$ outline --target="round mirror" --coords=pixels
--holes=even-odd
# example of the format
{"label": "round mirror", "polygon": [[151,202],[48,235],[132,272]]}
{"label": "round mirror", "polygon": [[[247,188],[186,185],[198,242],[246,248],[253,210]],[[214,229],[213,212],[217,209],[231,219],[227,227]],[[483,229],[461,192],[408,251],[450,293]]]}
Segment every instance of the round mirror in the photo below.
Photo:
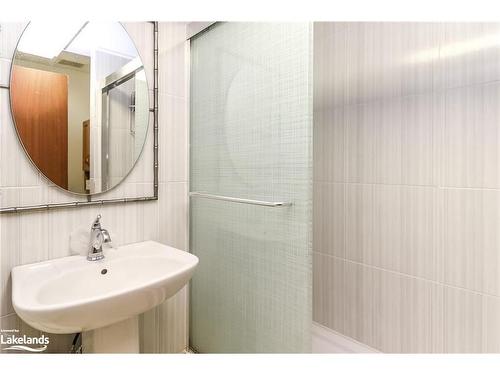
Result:
{"label": "round mirror", "polygon": [[118,185],[133,168],[141,153],[145,142],[149,121],[149,99],[147,82],[143,64],[133,41],[120,23],[79,22],[59,22],[54,24],[43,22],[31,22],[26,28],[18,44],[13,60],[10,85],[11,108],[15,126],[20,140],[31,161],[53,183],[64,189],[77,194],[94,194],[104,192]]}

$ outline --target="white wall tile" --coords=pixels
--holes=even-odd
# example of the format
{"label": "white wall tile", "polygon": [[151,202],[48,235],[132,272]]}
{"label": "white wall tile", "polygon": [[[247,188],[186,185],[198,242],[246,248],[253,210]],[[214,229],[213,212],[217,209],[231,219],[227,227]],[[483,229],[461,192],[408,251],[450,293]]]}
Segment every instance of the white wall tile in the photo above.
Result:
{"label": "white wall tile", "polygon": [[445,287],[445,310],[444,351],[454,353],[496,353],[500,352],[500,300],[498,297],[490,296],[452,287]]}
{"label": "white wall tile", "polygon": [[402,95],[402,72],[403,34],[400,30],[401,26],[396,23],[373,22],[359,23],[352,22],[347,24],[347,50],[346,87],[345,91],[346,97],[346,104],[356,104],[374,101]]}
{"label": "white wall tile", "polygon": [[349,184],[346,187],[345,197],[346,203],[345,209],[346,243],[346,258],[354,261],[365,262],[369,264],[373,264],[375,260],[373,251],[374,241],[374,230],[373,226],[374,220],[374,208],[373,204],[374,198],[373,185]]}
{"label": "white wall tile", "polygon": [[6,187],[35,186],[39,184],[39,174],[37,170],[26,155],[17,136],[11,116],[10,111],[9,96],[7,90],[0,88],[0,107],[8,110],[1,110],[0,117],[0,160],[2,163],[2,167],[0,171],[0,186]]}
{"label": "white wall tile", "polygon": [[464,87],[446,91],[445,104],[445,121],[443,133],[442,166],[443,171],[441,184],[444,186],[465,187],[500,188],[500,172],[498,168],[500,160],[500,132],[498,128],[498,123],[500,119],[500,110],[498,104],[500,97],[500,83],[495,83]]}
{"label": "white wall tile", "polygon": [[13,312],[11,300],[11,282],[10,271],[13,266],[20,264],[20,234],[19,217],[16,215],[5,215],[0,217],[0,281],[1,285],[0,304],[0,316],[8,315]]}
{"label": "white wall tile", "polygon": [[344,314],[345,320],[346,334],[383,352],[441,352],[443,324],[442,319],[442,306],[443,296],[442,287],[437,284],[353,263],[347,262],[345,271],[346,301]]}
{"label": "white wall tile", "polygon": [[335,255],[341,257],[345,257],[345,213],[344,209],[345,201],[345,184],[333,184],[321,182],[314,183],[313,202],[314,207],[313,210],[313,250],[325,254]]}
{"label": "white wall tile", "polygon": [[495,190],[449,189],[443,189],[440,198],[443,209],[443,235],[444,257],[444,281],[448,284],[490,294],[500,295],[500,255],[498,251],[500,240],[498,229],[500,221],[500,192]]}
{"label": "white wall tile", "polygon": [[400,33],[402,40],[402,53],[400,61],[402,67],[401,78],[402,90],[400,95],[405,96],[419,94],[426,94],[430,92],[434,89],[434,82],[436,67],[438,63],[439,51],[439,42],[441,34],[442,25],[438,23],[410,23],[402,22],[397,25],[395,32]]}
{"label": "white wall tile", "polygon": [[500,80],[500,50],[498,46],[498,35],[500,31],[500,23],[493,23],[461,22],[459,23],[443,23],[439,39],[440,39],[439,64],[437,70],[437,75],[440,79],[436,81],[437,89],[445,89],[495,81]]}
{"label": "white wall tile", "polygon": [[180,353],[187,349],[187,330],[188,326],[187,321],[188,311],[187,313],[188,288],[184,287],[182,290],[159,306],[145,313],[140,316],[140,349],[141,353]]}
{"label": "white wall tile", "polygon": [[420,95],[403,97],[401,104],[401,122],[402,176],[401,184],[410,185],[423,185],[430,186],[438,184],[436,180],[438,163],[437,161],[435,135],[441,128],[440,125],[441,119],[439,116],[441,108],[441,103],[434,93]]}
{"label": "white wall tile", "polygon": [[[345,214],[346,252],[344,256],[348,259],[374,266],[436,281],[442,280],[441,268],[442,260],[438,239],[438,218],[437,189],[431,187],[347,184]],[[329,232],[332,232],[332,224],[330,224]],[[325,228],[326,234],[329,228]]]}
{"label": "white wall tile", "polygon": [[161,68],[159,70],[159,90],[163,93],[180,97],[186,98],[188,92],[189,58],[186,52],[188,44],[185,43],[186,31],[186,22],[163,22],[159,24],[159,63]]}
{"label": "white wall tile", "polygon": [[[497,228],[498,224],[499,153],[500,135],[498,131],[499,103],[500,50],[497,42],[500,23],[322,23],[314,26],[315,52],[315,125],[314,181],[315,185],[314,240],[315,250],[319,251],[343,219],[327,217],[329,224],[317,223],[327,215],[327,197],[334,196],[334,187],[319,182],[332,181],[328,165],[337,174],[333,181],[345,185],[344,210],[345,220],[345,293],[346,309],[345,334],[383,351],[408,351],[499,352],[497,314],[500,289]],[[327,131],[326,124],[334,118],[333,109],[344,117],[344,145],[336,133]],[[329,275],[324,271],[323,280],[316,275],[315,285],[321,285],[321,296],[328,295],[325,289]],[[405,323],[404,317],[423,308],[411,323]],[[444,300],[446,328],[442,321]],[[321,306],[322,301],[314,301],[315,306]],[[346,77],[336,77],[338,71]],[[391,324],[401,328],[395,331]]]}
{"label": "white wall tile", "polygon": [[[437,166],[435,152],[434,133],[440,129],[440,103],[435,95],[430,94],[394,98],[345,108],[345,121],[346,146],[345,162],[348,182],[425,185],[435,185],[436,170]],[[331,156],[336,145],[327,140],[321,140],[323,144],[330,145],[330,149],[319,149],[318,153],[323,151],[324,155],[316,156],[322,166],[336,159]],[[324,130],[320,130],[322,136],[328,137]],[[322,175],[318,169],[316,180]],[[335,165],[336,172],[343,170]],[[324,114],[319,114],[320,121]]]}
{"label": "white wall tile", "polygon": [[160,202],[162,209],[159,213],[159,221],[160,231],[159,235],[160,241],[165,244],[181,250],[188,250],[188,229],[186,224],[188,220],[188,186],[186,182],[178,182],[176,183],[161,183],[159,190]]}
{"label": "white wall tile", "polygon": [[313,177],[315,181],[342,182],[345,180],[344,155],[345,144],[344,137],[345,129],[344,108],[325,108],[321,110],[317,110],[314,114],[313,149],[314,154]]}
{"label": "white wall tile", "polygon": [[188,180],[188,125],[188,107],[189,105],[186,99],[162,93],[160,93],[160,101],[162,104],[159,114],[159,120],[162,126],[159,130],[159,136],[161,144],[165,145],[159,149],[159,156],[161,162],[159,166],[159,176],[160,182],[176,182]]}
{"label": "white wall tile", "polygon": [[346,154],[347,178],[348,182],[372,183],[385,183],[394,184],[401,183],[402,150],[401,139],[402,107],[401,99],[396,98],[377,102],[366,103],[358,106],[346,107],[345,113],[346,123],[345,127],[346,137]]}
{"label": "white wall tile", "polygon": [[12,59],[17,43],[18,39],[22,33],[24,29],[28,22],[0,22],[0,58],[8,59]]}
{"label": "white wall tile", "polygon": [[[444,287],[440,284],[429,282],[419,279],[408,277],[401,277],[401,297],[402,305],[401,312],[402,316],[401,335],[401,348],[395,352],[418,353],[443,353],[443,301]],[[389,294],[388,298],[392,298]]]}
{"label": "white wall tile", "polygon": [[484,315],[483,314],[483,298],[480,294],[474,293],[459,289],[446,287],[444,291],[444,323],[444,351],[454,353],[478,353],[483,350],[482,337],[482,331]]}
{"label": "white wall tile", "polygon": [[441,228],[441,224],[439,220],[438,190],[433,187],[405,186],[401,188],[401,225],[395,225],[395,230],[401,230],[401,235],[400,262],[398,270],[403,273],[429,280],[441,282],[443,279],[442,269],[443,261],[443,253],[439,243]]}
{"label": "white wall tile", "polygon": [[373,325],[374,305],[374,269],[369,267],[364,267],[358,264],[346,261],[344,273],[345,296],[344,323],[344,334],[368,345],[373,347],[374,341],[374,329]]}
{"label": "white wall tile", "polygon": [[347,69],[346,52],[347,48],[346,41],[346,35],[347,23],[337,22],[317,22],[314,26],[314,59],[315,63],[314,86],[314,109],[315,115],[325,110],[340,107],[345,104],[346,73]]}
{"label": "white wall tile", "polygon": [[314,321],[329,327],[339,332],[344,332],[344,313],[345,303],[344,298],[345,290],[344,277],[345,261],[340,258],[324,255],[320,253],[313,252],[313,317]]}
{"label": "white wall tile", "polygon": [[346,189],[346,258],[355,261],[415,276],[437,281],[442,279],[441,271],[442,257],[438,244],[438,222],[437,189],[432,187],[347,184]]}
{"label": "white wall tile", "polygon": [[377,182],[376,169],[376,159],[377,155],[376,142],[378,127],[381,121],[380,106],[372,104],[350,106],[345,108],[345,143],[346,151],[345,155],[346,175],[346,180],[350,182]]}
{"label": "white wall tile", "polygon": [[438,45],[442,34],[441,24],[429,23],[351,22],[317,22],[315,26],[315,68],[316,72],[315,89],[315,110],[331,106],[359,104],[384,99],[426,93],[433,89],[433,73],[438,63],[439,51]]}
{"label": "white wall tile", "polygon": [[10,75],[11,59],[0,58],[0,85],[7,86],[11,83],[9,81]]}
{"label": "white wall tile", "polygon": [[485,316],[485,320],[486,324],[483,325],[482,330],[482,340],[484,347],[483,352],[494,353],[500,353],[500,299],[496,297],[490,296],[483,296],[483,303],[484,309],[483,316]]}

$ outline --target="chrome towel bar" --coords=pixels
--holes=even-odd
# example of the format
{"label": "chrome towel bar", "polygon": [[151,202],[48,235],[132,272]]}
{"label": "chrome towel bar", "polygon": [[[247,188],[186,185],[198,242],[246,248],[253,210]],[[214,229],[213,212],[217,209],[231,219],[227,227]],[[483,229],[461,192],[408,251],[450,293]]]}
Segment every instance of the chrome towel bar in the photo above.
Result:
{"label": "chrome towel bar", "polygon": [[293,204],[290,202],[273,202],[257,200],[248,199],[231,197],[225,196],[216,195],[200,192],[190,192],[190,197],[197,197],[216,200],[227,201],[237,203],[247,204],[254,205],[272,207],[281,207],[290,206]]}

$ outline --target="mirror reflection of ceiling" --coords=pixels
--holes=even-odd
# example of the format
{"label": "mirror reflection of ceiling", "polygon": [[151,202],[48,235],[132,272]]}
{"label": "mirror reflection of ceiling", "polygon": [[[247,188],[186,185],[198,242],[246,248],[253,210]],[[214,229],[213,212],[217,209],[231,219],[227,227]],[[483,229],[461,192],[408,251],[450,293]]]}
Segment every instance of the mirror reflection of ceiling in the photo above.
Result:
{"label": "mirror reflection of ceiling", "polygon": [[124,29],[119,23],[79,22],[69,21],[51,24],[33,21],[25,31],[17,47],[18,52],[22,53],[24,58],[29,58],[29,55],[36,57],[45,61],[57,61],[61,55],[70,54],[80,58],[82,62],[88,61],[93,50],[105,50],[132,59],[137,57],[138,53],[130,38]]}

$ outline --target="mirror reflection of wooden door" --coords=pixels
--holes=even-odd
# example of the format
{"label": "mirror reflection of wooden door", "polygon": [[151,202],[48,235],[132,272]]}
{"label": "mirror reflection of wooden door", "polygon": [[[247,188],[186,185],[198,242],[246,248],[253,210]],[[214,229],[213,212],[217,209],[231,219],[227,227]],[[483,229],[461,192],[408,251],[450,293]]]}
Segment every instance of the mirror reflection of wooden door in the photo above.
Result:
{"label": "mirror reflection of wooden door", "polygon": [[51,181],[64,188],[68,189],[68,79],[66,75],[18,66],[14,65],[12,70],[11,91],[12,112],[16,121],[16,127],[23,144],[31,158],[38,167]]}

